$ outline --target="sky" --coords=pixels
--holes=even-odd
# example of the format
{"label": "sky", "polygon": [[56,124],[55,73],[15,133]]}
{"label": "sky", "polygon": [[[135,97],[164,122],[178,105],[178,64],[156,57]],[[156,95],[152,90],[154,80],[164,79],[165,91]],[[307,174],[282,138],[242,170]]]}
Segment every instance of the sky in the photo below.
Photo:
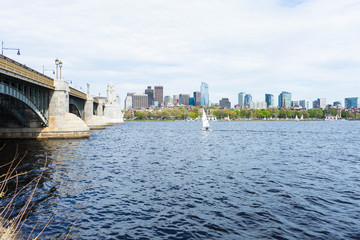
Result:
{"label": "sky", "polygon": [[[21,55],[17,56],[16,51],[4,50],[5,55],[40,72],[44,69],[55,69],[54,59],[59,58],[63,63],[62,71],[64,79],[71,83],[72,87],[85,90],[89,82],[91,94],[105,96],[107,83],[112,82],[123,101],[128,92],[144,93],[147,86],[164,85],[164,95],[189,94],[200,90],[201,81],[209,84],[210,101],[214,103],[225,97],[229,98],[233,106],[238,103],[238,92],[252,93],[253,101],[264,101],[265,93],[273,94],[276,102],[281,91],[291,92],[293,100],[326,98],[328,103],[339,100],[343,102],[345,97],[360,97],[360,0],[173,0],[113,0],[91,1],[87,0],[55,1],[0,0],[0,41],[4,41],[4,47],[20,48]],[[51,71],[45,71],[46,75],[55,78]]]}

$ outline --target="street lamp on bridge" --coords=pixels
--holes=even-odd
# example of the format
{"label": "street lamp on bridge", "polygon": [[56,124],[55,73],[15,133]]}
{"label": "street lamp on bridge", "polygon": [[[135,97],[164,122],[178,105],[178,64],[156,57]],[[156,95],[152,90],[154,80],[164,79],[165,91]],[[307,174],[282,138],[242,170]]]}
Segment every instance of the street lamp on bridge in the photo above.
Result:
{"label": "street lamp on bridge", "polygon": [[62,77],[62,70],[61,72],[62,68],[62,61],[59,62],[60,74],[60,80]]}
{"label": "street lamp on bridge", "polygon": [[58,68],[60,68],[60,80],[61,78],[61,74],[62,62],[58,59],[55,60],[56,68],[56,79],[58,79]]}
{"label": "street lamp on bridge", "polygon": [[16,48],[4,48],[4,43],[2,40],[2,50],[1,54],[3,55],[3,50],[17,50],[17,52],[18,50],[17,55],[20,55],[20,49]]}

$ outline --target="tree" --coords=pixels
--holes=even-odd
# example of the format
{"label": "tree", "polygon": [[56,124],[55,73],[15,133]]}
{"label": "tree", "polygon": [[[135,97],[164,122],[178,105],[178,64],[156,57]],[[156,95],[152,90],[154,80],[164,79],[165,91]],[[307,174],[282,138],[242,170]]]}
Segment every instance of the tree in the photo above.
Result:
{"label": "tree", "polygon": [[131,113],[130,111],[125,111],[124,116],[125,119],[130,120],[132,118]]}
{"label": "tree", "polygon": [[200,116],[199,109],[196,108],[191,111],[193,112],[190,112],[189,116],[192,118],[198,118],[196,117]]}
{"label": "tree", "polygon": [[249,111],[245,109],[241,109],[243,110],[240,110],[240,117],[244,118],[248,118],[249,116]]}
{"label": "tree", "polygon": [[292,115],[292,112],[289,110],[286,111],[286,115],[289,119]]}
{"label": "tree", "polygon": [[135,113],[135,117],[140,120],[142,120],[146,118],[147,116],[146,112],[142,111],[136,111]]}
{"label": "tree", "polygon": [[286,110],[283,108],[282,107],[279,111],[278,117],[281,118],[286,118]]}
{"label": "tree", "polygon": [[178,109],[173,109],[171,113],[172,115],[173,116],[177,119],[181,119],[183,117],[183,113]]}
{"label": "tree", "polygon": [[320,109],[316,109],[316,117],[319,118],[323,118],[323,111]]}
{"label": "tree", "polygon": [[194,112],[193,111],[189,113],[189,117],[193,119],[197,118],[198,115]]}
{"label": "tree", "polygon": [[342,111],[341,114],[342,119],[343,118],[347,118],[348,116],[347,112],[346,111]]}
{"label": "tree", "polygon": [[171,110],[169,109],[164,109],[162,112],[162,118],[166,119],[170,119],[171,115]]}

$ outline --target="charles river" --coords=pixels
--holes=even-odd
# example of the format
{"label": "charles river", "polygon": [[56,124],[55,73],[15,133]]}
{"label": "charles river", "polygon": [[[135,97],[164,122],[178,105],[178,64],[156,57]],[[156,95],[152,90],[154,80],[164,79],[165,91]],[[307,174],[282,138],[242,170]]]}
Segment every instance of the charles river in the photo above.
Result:
{"label": "charles river", "polygon": [[[27,150],[26,156],[18,168],[18,172],[28,172],[18,178],[19,189],[44,172],[28,210],[28,218],[22,227],[22,234],[26,239],[38,221],[32,237],[36,236],[50,219],[50,221],[39,239],[64,239],[70,230],[69,239],[360,239],[360,121],[266,121],[210,122],[211,132],[200,131],[201,122],[127,122],[122,125],[111,126],[104,130],[92,131],[90,139],[26,141],[0,141],[7,144],[0,152],[2,162],[13,157],[18,144],[19,159]],[[16,214],[29,197],[34,184],[30,184],[17,198],[12,215]],[[13,179],[5,196],[1,200],[3,205],[9,200],[14,191],[15,179]]]}

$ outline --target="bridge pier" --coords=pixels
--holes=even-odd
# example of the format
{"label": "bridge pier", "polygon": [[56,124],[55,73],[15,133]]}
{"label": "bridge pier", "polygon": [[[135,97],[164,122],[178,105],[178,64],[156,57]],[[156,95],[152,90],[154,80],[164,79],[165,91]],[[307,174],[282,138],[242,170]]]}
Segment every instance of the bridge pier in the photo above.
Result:
{"label": "bridge pier", "polygon": [[94,111],[94,101],[93,97],[89,94],[89,89],[88,91],[87,98],[85,103],[84,110],[84,120],[85,122],[91,130],[100,129],[105,129],[106,124],[107,126],[105,119],[100,116],[93,115]]}
{"label": "bridge pier", "polygon": [[89,128],[83,120],[74,114],[69,113],[69,84],[65,80],[61,79],[55,79],[54,82],[55,89],[51,94],[49,104],[49,126],[43,129],[40,133],[39,137],[52,138],[80,138],[89,137]]}

